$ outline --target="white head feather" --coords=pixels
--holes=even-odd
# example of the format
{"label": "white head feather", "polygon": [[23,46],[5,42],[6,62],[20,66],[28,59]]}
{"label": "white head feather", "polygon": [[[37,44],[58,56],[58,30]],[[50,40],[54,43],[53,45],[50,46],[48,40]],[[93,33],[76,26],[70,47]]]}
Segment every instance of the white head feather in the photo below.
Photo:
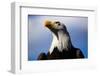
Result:
{"label": "white head feather", "polygon": [[59,40],[56,35],[52,33],[53,37],[52,43],[50,48],[49,51],[51,53],[52,53],[54,48],[57,47],[60,52],[64,49],[66,49],[67,50],[69,46],[68,42],[69,44],[69,37],[65,34],[63,32],[59,31],[58,34]]}

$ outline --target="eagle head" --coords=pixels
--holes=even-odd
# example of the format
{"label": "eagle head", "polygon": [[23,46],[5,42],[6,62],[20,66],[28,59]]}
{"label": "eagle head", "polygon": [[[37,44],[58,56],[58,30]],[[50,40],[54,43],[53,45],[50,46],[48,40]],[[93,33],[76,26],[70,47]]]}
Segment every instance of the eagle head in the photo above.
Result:
{"label": "eagle head", "polygon": [[45,21],[45,25],[44,23],[45,27],[46,27],[54,33],[57,34],[59,31],[66,32],[66,28],[64,24],[58,21],[50,21],[49,20]]}

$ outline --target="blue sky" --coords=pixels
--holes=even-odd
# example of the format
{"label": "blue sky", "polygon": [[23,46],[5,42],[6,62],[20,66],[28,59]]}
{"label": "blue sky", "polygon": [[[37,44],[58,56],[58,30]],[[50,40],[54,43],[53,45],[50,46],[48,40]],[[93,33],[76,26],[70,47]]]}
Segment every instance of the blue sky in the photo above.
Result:
{"label": "blue sky", "polygon": [[48,52],[51,45],[52,39],[52,34],[50,30],[49,30],[45,27],[44,26],[44,21],[47,20],[57,20],[65,24],[68,31],[71,37],[72,44],[77,48],[80,48],[85,56],[86,59],[88,56],[88,18],[86,17],[73,17],[69,16],[71,17],[65,16],[66,17],[62,16],[50,16],[34,15],[28,15],[28,59],[29,61],[36,60],[38,56],[41,52],[45,52],[46,53]]}

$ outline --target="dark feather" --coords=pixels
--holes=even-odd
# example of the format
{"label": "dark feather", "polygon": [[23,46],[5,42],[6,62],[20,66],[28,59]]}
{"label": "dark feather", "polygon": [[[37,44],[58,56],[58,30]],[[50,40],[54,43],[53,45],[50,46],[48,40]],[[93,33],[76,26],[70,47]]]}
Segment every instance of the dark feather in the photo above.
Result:
{"label": "dark feather", "polygon": [[59,51],[57,47],[56,46],[51,54],[48,52],[47,55],[45,53],[41,53],[38,58],[38,60],[46,60],[59,59],[75,59],[84,58],[84,56],[80,49],[76,48],[74,48],[68,51],[67,50],[63,50],[62,52]]}
{"label": "dark feather", "polygon": [[44,53],[40,53],[40,54],[37,59],[38,60],[47,60],[47,55]]}

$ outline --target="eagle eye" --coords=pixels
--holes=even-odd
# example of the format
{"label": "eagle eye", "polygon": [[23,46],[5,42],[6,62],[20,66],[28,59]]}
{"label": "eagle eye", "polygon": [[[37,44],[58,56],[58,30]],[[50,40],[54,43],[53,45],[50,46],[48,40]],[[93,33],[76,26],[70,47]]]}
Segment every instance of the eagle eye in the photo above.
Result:
{"label": "eagle eye", "polygon": [[58,21],[56,22],[55,23],[55,24],[60,25],[60,22]]}

